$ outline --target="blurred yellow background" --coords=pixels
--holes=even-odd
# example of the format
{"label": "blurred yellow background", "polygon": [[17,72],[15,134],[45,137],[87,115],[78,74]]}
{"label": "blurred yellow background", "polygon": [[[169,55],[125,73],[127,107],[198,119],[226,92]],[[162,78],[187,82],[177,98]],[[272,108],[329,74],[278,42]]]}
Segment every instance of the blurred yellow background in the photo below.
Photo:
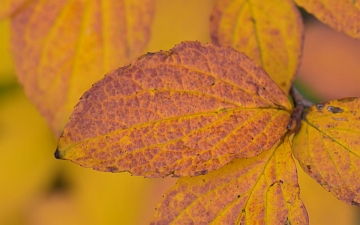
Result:
{"label": "blurred yellow background", "polygon": [[[10,36],[8,19],[0,22],[0,172],[0,224],[4,225],[87,224],[91,225],[110,224],[147,224],[154,212],[154,208],[164,192],[176,182],[174,178],[158,179],[145,179],[141,177],[133,177],[126,173],[116,174],[98,172],[78,166],[69,162],[56,160],[52,155],[57,145],[46,123],[29,100],[25,97],[22,89],[16,82],[14,67],[9,49]],[[360,97],[360,42],[333,31],[316,21],[310,21],[306,29],[306,40],[303,64],[297,79],[316,99],[325,100],[353,95]],[[152,29],[152,38],[145,52],[151,52],[170,49],[176,44],[186,40],[198,40],[204,43],[209,42],[209,17],[214,0],[158,0],[156,4],[156,13]],[[311,224],[359,224],[359,209],[341,202],[325,191],[303,172],[299,171],[302,198],[308,210]]]}

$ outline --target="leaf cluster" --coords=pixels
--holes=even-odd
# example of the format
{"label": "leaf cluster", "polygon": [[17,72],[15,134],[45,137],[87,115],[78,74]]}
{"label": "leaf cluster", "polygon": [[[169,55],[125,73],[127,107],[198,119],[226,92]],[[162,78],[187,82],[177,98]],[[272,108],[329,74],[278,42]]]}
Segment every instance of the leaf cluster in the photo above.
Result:
{"label": "leaf cluster", "polygon": [[[205,44],[194,41],[183,42],[170,50],[146,54],[132,61],[130,65],[109,71],[119,65],[127,64],[142,51],[150,36],[149,28],[154,14],[153,0],[128,2],[124,1],[25,1],[6,1],[6,9],[0,12],[0,18],[11,14],[13,36],[12,41],[18,76],[28,95],[46,118],[57,137],[63,128],[55,154],[56,158],[70,160],[80,165],[102,171],[113,172],[127,171],[135,175],[150,177],[162,177],[170,175],[180,178],[176,185],[167,192],[157,208],[151,224],[309,224],[308,215],[301,200],[294,157],[298,160],[303,170],[339,199],[351,205],[360,205],[360,125],[359,98],[346,98],[313,105],[299,95],[291,85],[301,60],[304,28],[297,5],[303,7],[329,26],[354,38],[360,38],[360,3],[356,1],[285,0],[281,1],[233,0],[216,0],[210,19],[211,43]],[[71,111],[70,121],[63,127]],[[73,107],[82,93],[82,97],[71,112]],[[57,45],[53,44],[55,40],[61,40]],[[292,102],[287,97],[287,93],[292,97]],[[106,72],[106,76],[95,83]]]}

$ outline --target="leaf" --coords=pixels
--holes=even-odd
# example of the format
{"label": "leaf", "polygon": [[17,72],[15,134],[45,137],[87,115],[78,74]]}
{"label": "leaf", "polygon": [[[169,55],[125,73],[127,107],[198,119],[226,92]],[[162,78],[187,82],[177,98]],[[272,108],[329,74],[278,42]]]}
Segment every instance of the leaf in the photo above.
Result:
{"label": "leaf", "polygon": [[24,3],[31,1],[29,0],[1,0],[0,15],[0,20],[5,18],[9,16],[18,10],[18,9],[24,5]]}
{"label": "leaf", "polygon": [[58,149],[54,155],[58,158],[67,159],[86,167],[91,167],[97,170],[115,172],[128,171],[135,175],[154,177],[171,175],[175,176],[200,175],[221,167],[236,157],[252,157],[272,147],[281,136],[286,128],[289,118],[290,104],[286,96],[261,68],[245,55],[227,47],[222,47],[211,44],[203,45],[198,42],[184,42],[170,50],[147,54],[132,62],[131,66],[121,68],[110,73],[85,93],[74,111],[59,140]]}
{"label": "leaf", "polygon": [[296,167],[291,154],[291,148],[287,137],[282,144],[282,140],[269,150],[264,152],[257,156],[246,159],[236,159],[220,169],[203,176],[193,177],[186,177],[179,179],[175,186],[166,193],[162,201],[158,205],[154,216],[150,224],[269,224],[308,224],[308,219],[306,210],[299,196],[300,192],[297,177]]}
{"label": "leaf", "polygon": [[342,1],[334,0],[295,0],[296,4],[304,8],[309,12],[313,14],[318,19],[332,28],[336,30],[344,33],[351,37],[360,39],[360,2],[356,0],[346,0]]}
{"label": "leaf", "polygon": [[128,63],[141,52],[148,41],[150,32],[150,26],[153,15],[153,0],[141,1],[121,1],[117,0],[95,1],[74,0],[72,1],[60,0],[58,1],[32,1],[12,18],[12,47],[15,58],[17,75],[27,94],[45,117],[55,135],[59,136],[74,106],[83,92],[90,88],[92,83],[100,79],[108,71],[116,68],[120,65]]}
{"label": "leaf", "polygon": [[275,0],[268,1],[250,0],[218,0],[214,7],[211,17],[211,23],[210,28],[212,41],[218,43],[231,46],[237,50],[243,52],[253,59],[267,71],[270,76],[281,88],[286,93],[288,93],[294,76],[299,66],[303,42],[303,25],[300,14],[292,0],[275,1]]}
{"label": "leaf", "polygon": [[359,110],[360,106],[360,98],[349,98],[347,99],[336,100],[325,103],[319,104],[310,108],[299,132],[294,138],[293,143],[293,151],[295,156],[304,170],[328,191],[332,192],[339,199],[349,204],[359,205],[360,203],[360,122]]}

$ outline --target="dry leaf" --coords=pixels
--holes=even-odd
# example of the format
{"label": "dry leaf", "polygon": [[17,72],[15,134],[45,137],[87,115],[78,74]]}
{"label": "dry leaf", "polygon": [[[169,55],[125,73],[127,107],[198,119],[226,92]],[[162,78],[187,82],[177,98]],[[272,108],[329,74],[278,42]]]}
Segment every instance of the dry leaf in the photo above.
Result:
{"label": "dry leaf", "polygon": [[218,0],[212,12],[210,30],[211,28],[211,37],[214,42],[231,46],[237,50],[243,52],[253,59],[267,71],[270,76],[281,88],[286,93],[288,93],[294,76],[299,66],[303,40],[303,24],[298,10],[292,0],[271,0],[266,2],[257,0]]}
{"label": "dry leaf", "polygon": [[360,39],[360,2],[356,0],[301,0],[294,0],[298,5],[304,8],[310,13],[314,14],[318,19],[332,28],[336,30],[344,33],[354,38]]}
{"label": "dry leaf", "polygon": [[299,224],[303,225],[308,224],[308,219],[306,210],[299,196],[296,167],[291,154],[291,147],[287,137],[284,143],[278,143],[271,150],[266,151],[259,155],[248,159],[236,159],[220,169],[203,176],[181,178],[174,187],[167,192],[162,200],[156,208],[156,212],[150,224],[275,224],[283,225],[286,224]]}
{"label": "dry leaf", "polygon": [[74,106],[82,94],[96,81],[103,77],[106,72],[128,63],[137,55],[141,53],[149,38],[149,28],[153,15],[153,0],[122,1],[118,0],[96,1],[75,0],[71,1],[64,0],[48,1],[33,0],[24,8],[12,18],[12,47],[15,58],[17,75],[27,94],[45,117],[55,135],[59,136]]}
{"label": "dry leaf", "polygon": [[289,120],[290,104],[286,96],[264,71],[245,55],[227,47],[222,47],[210,44],[204,46],[198,42],[186,42],[176,46],[170,51],[163,51],[142,56],[128,67],[121,68],[110,73],[85,93],[74,111],[59,141],[58,149],[55,154],[58,158],[67,159],[86,167],[91,167],[97,170],[117,172],[128,171],[135,175],[154,177],[165,176],[171,174],[175,176],[200,175],[221,167],[236,157],[252,157],[272,147],[283,134]]}
{"label": "dry leaf", "polygon": [[310,108],[299,132],[295,137],[293,143],[293,152],[303,169],[327,190],[331,192],[339,199],[350,204],[360,205],[360,201],[360,138],[360,98],[349,98],[318,104]]}

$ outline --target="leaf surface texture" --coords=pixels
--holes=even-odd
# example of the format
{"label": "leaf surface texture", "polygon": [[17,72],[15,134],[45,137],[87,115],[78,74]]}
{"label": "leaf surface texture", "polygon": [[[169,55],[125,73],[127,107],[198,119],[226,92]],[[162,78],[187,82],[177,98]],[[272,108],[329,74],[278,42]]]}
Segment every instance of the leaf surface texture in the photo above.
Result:
{"label": "leaf surface texture", "polygon": [[304,8],[310,13],[314,14],[315,17],[327,25],[336,30],[344,33],[351,37],[355,38],[360,39],[360,2],[357,0],[341,0],[343,1],[335,0],[294,0],[298,5]]}
{"label": "leaf surface texture", "polygon": [[105,73],[122,65],[129,63],[135,56],[141,53],[149,38],[151,21],[153,16],[153,0],[137,0],[133,1],[115,0],[61,0],[53,1],[33,0],[12,17],[11,21],[12,31],[12,45],[18,78],[24,87],[27,95],[32,100],[48,122],[55,135],[59,135],[79,98],[93,83],[102,78]]}
{"label": "leaf surface texture", "polygon": [[295,164],[291,154],[291,148],[287,138],[282,144],[282,140],[269,150],[264,152],[257,156],[247,159],[236,159],[220,169],[203,176],[180,178],[174,187],[167,192],[162,200],[158,205],[154,216],[150,224],[240,224],[244,225],[257,224],[299,224],[303,225],[308,224],[308,219],[306,210],[302,202],[299,197],[299,186],[297,180],[297,174]]}
{"label": "leaf surface texture", "polygon": [[265,1],[255,0],[218,0],[215,5],[211,17],[211,23],[210,28],[212,41],[224,45],[230,46],[241,52],[243,52],[253,59],[267,71],[270,76],[281,88],[286,93],[288,93],[294,76],[299,66],[302,51],[303,37],[303,24],[298,10],[292,0],[284,0],[280,1],[274,0]]}
{"label": "leaf surface texture", "polygon": [[57,153],[59,158],[68,159],[86,167],[91,167],[98,170],[115,172],[128,171],[135,175],[150,177],[166,176],[170,174],[175,176],[200,175],[221,167],[236,157],[242,158],[255,156],[272,147],[283,134],[289,120],[290,103],[281,90],[262,69],[246,56],[228,47],[222,47],[212,44],[204,45],[197,42],[184,42],[170,50],[147,54],[134,61],[130,66],[118,69],[108,74],[85,93],[74,111],[59,141]]}
{"label": "leaf surface texture", "polygon": [[350,204],[360,205],[360,196],[359,192],[360,188],[360,115],[359,111],[360,107],[360,98],[349,98],[318,104],[310,108],[299,132],[294,138],[293,143],[293,151],[295,156],[299,161],[302,168],[328,191],[332,192],[337,198]]}

